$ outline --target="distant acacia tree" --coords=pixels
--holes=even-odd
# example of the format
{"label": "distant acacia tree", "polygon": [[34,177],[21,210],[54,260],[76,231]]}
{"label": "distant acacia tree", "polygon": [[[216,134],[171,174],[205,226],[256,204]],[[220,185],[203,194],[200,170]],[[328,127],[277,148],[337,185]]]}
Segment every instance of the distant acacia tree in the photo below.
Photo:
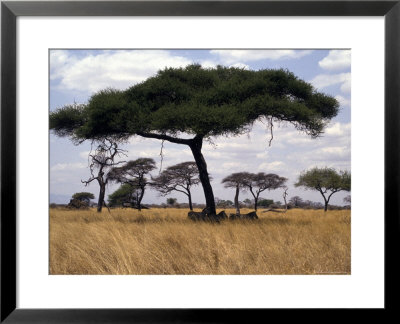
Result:
{"label": "distant acacia tree", "polygon": [[124,203],[129,203],[132,207],[136,205],[137,197],[138,193],[137,192],[138,190],[134,187],[129,184],[122,184],[118,189],[108,196],[108,197],[109,206],[115,206],[122,205],[123,207]]}
{"label": "distant acacia tree", "polygon": [[164,170],[160,175],[156,177],[152,177],[152,181],[151,185],[157,189],[163,196],[167,195],[174,191],[180,192],[184,194],[188,197],[189,205],[190,210],[193,210],[192,201],[191,191],[191,187],[200,184],[199,172],[195,162],[184,162],[179,164],[171,166]]}
{"label": "distant acacia tree", "polygon": [[104,138],[94,141],[93,139],[92,144],[97,143],[97,148],[89,153],[90,164],[89,166],[91,175],[89,179],[85,181],[81,180],[87,187],[92,181],[97,180],[99,187],[99,194],[97,208],[97,212],[101,212],[103,205],[106,206],[105,199],[106,186],[108,182],[108,178],[107,174],[111,168],[123,162],[115,162],[116,157],[123,155],[125,155],[125,151],[119,148],[117,142],[111,139]]}
{"label": "distant acacia tree", "polygon": [[236,210],[236,214],[240,216],[239,196],[239,192],[240,190],[244,190],[248,187],[244,184],[246,179],[248,178],[248,173],[246,172],[241,172],[237,173],[234,173],[226,177],[222,180],[222,184],[223,183],[225,188],[235,188],[236,190],[235,192],[234,203]]}
{"label": "distant acacia tree", "polygon": [[347,196],[343,198],[343,202],[349,204],[351,204],[351,197],[352,196],[348,195]]}
{"label": "distant acacia tree", "polygon": [[145,192],[145,189],[148,184],[148,180],[146,177],[147,174],[156,168],[156,164],[154,160],[150,158],[139,158],[136,160],[128,161],[125,165],[111,169],[108,175],[108,180],[119,183],[124,184],[128,184],[133,188],[137,190],[137,207],[140,212],[142,208],[141,203]]}
{"label": "distant acacia tree", "polygon": [[273,204],[274,204],[274,201],[270,199],[263,199],[259,201],[258,205],[264,207],[268,207]]}
{"label": "distant acacia tree", "polygon": [[[79,141],[107,137],[125,140],[131,136],[139,136],[189,146],[197,166],[204,193],[209,217],[216,217],[214,196],[207,169],[207,165],[202,152],[203,141],[213,136],[233,136],[247,133],[256,121],[262,119],[266,120],[272,132],[273,122],[285,122],[293,124],[296,128],[314,138],[320,136],[329,120],[337,115],[340,105],[335,98],[319,92],[310,84],[300,79],[288,70],[281,70],[264,69],[255,71],[232,67],[203,68],[199,65],[195,64],[180,68],[166,68],[144,81],[136,84],[124,91],[105,89],[93,95],[86,104],[79,107],[68,105],[50,113],[50,128],[57,136],[66,136]],[[190,138],[181,134],[190,134]]]}
{"label": "distant acacia tree", "polygon": [[289,203],[294,207],[302,207],[304,204],[304,202],[302,198],[298,196],[294,196],[289,199]]}
{"label": "distant acacia tree", "polygon": [[91,204],[90,203],[90,200],[95,198],[94,194],[89,192],[79,192],[72,195],[72,198],[78,200],[87,205]]}
{"label": "distant acacia tree", "polygon": [[177,199],[175,198],[167,198],[166,203],[167,201],[167,204],[171,206],[171,207],[175,205],[177,203]]}
{"label": "distant acacia tree", "polygon": [[247,207],[251,207],[251,206],[253,203],[253,201],[247,198],[243,200],[243,204]]}
{"label": "distant acacia tree", "polygon": [[234,203],[230,200],[224,200],[217,197],[215,197],[215,203],[217,207],[224,208],[230,207],[234,205]]}
{"label": "distant acacia tree", "polygon": [[243,184],[244,186],[248,187],[251,193],[254,198],[254,207],[255,211],[257,211],[259,196],[263,191],[268,190],[273,190],[278,188],[283,187],[287,179],[271,173],[266,175],[264,172],[261,172],[256,174],[250,173],[244,173]]}
{"label": "distant acacia tree", "polygon": [[288,188],[287,186],[283,186],[284,191],[282,196],[284,201],[285,207],[285,211],[287,211],[288,207],[287,200],[288,192],[287,194]]}
{"label": "distant acacia tree", "polygon": [[315,168],[309,170],[302,173],[299,177],[298,182],[294,184],[297,187],[302,186],[308,189],[315,190],[321,193],[325,203],[324,207],[324,211],[327,211],[330,198],[335,193],[341,191],[351,191],[351,176],[349,172],[345,171],[341,171],[337,172],[334,168],[319,168],[315,167]]}

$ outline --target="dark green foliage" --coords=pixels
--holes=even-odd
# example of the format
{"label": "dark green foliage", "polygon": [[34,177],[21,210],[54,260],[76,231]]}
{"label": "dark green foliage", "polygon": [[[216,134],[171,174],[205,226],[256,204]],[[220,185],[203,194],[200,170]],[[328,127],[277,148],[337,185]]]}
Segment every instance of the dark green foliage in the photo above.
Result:
{"label": "dark green foliage", "polygon": [[90,206],[89,205],[86,201],[84,201],[77,199],[73,198],[73,200],[72,198],[67,206],[67,208],[74,209],[86,209]]}
{"label": "dark green foliage", "polygon": [[136,191],[137,189],[129,184],[122,184],[118,189],[108,196],[108,201],[110,206],[120,206],[124,204],[122,203],[129,203],[133,205],[135,204],[136,200]]}
{"label": "dark green foliage", "polygon": [[74,105],[67,105],[62,108],[56,110],[56,112],[50,112],[49,124],[49,128],[52,129],[57,136],[63,137],[67,136],[72,138],[74,141],[78,139],[77,130],[84,125],[86,119],[85,114],[87,107],[88,106],[84,105],[72,104]]}
{"label": "dark green foliage", "polygon": [[75,199],[76,199],[87,204],[89,204],[91,199],[93,199],[96,197],[92,194],[94,193],[86,192],[80,192],[72,195],[72,198]]}
{"label": "dark green foliage", "polygon": [[313,136],[317,136],[321,133],[326,122],[337,114],[339,105],[335,98],[315,91],[311,85],[299,79],[292,73],[286,70],[264,70],[254,71],[219,66],[214,69],[205,69],[198,65],[191,65],[184,68],[166,68],[147,80],[124,91],[108,89],[99,92],[91,97],[86,106],[66,106],[50,114],[50,127],[60,136],[72,136],[83,139],[89,139],[113,135],[121,138],[146,132],[177,134],[181,132],[204,136],[239,134],[247,130],[260,117],[272,117],[278,120],[291,122],[298,128]]}
{"label": "dark green foliage", "polygon": [[166,202],[167,202],[168,205],[173,206],[177,203],[177,199],[175,198],[167,198]]}
{"label": "dark green foliage", "polygon": [[156,164],[154,160],[150,158],[138,158],[138,159],[129,161],[120,167],[115,167],[111,169],[107,176],[108,181],[117,183],[126,184],[130,186],[135,189],[137,207],[140,211],[142,207],[141,204],[145,191],[145,189],[148,184],[148,180],[146,177],[147,174],[156,168]]}
{"label": "dark green foliage", "polygon": [[274,204],[274,201],[270,199],[262,199],[258,202],[258,206],[267,207],[268,207],[273,204]]}
{"label": "dark green foliage", "polygon": [[225,200],[217,198],[215,198],[215,203],[217,207],[222,208],[228,208],[234,206],[234,203],[230,200]]}

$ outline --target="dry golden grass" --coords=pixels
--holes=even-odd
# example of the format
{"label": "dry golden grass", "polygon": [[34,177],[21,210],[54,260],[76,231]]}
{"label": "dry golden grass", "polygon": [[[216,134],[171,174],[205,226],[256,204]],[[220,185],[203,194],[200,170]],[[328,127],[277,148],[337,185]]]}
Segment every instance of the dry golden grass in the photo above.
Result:
{"label": "dry golden grass", "polygon": [[189,221],[186,209],[153,209],[140,211],[129,209],[113,209],[110,214],[106,210],[99,214],[94,210],[76,211],[50,209],[50,274],[57,274],[295,274],[329,274],[334,273],[349,274],[351,269],[350,226],[350,210],[324,212],[319,210],[290,210],[284,214],[258,212],[260,219],[256,221],[225,221],[219,224]]}

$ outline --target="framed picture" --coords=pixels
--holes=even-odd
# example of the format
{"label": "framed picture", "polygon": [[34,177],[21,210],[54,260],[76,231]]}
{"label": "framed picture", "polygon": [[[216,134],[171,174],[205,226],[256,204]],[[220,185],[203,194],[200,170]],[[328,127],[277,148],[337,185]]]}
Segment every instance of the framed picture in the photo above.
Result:
{"label": "framed picture", "polygon": [[[9,323],[26,322],[234,322],[240,316],[261,316],[270,309],[313,308],[395,308],[392,296],[398,284],[393,264],[393,247],[399,244],[398,208],[399,118],[399,25],[400,5],[398,1],[187,1],[65,2],[61,1],[33,2],[3,1],[1,8],[2,40],[1,91],[1,320]],[[199,193],[171,185],[178,172],[194,167],[191,182],[204,190]],[[256,136],[263,131],[266,151],[252,155],[251,144],[239,135]],[[192,251],[197,243],[210,244],[202,264],[201,253],[188,255],[185,263],[179,263],[177,251]],[[219,147],[225,158],[205,162],[201,152],[210,145],[210,157],[219,155],[211,147]],[[306,203],[295,195],[298,187],[316,190],[315,197],[309,192]],[[292,159],[262,160],[275,155],[271,142]],[[334,185],[314,185],[316,176],[336,178]],[[327,132],[319,144],[303,138],[295,130],[316,137]],[[140,246],[135,263],[127,252],[128,244]],[[122,116],[112,115],[115,102],[127,104]],[[154,145],[127,138],[126,133],[157,141]],[[76,142],[93,139],[84,149],[75,150],[70,139]],[[164,199],[150,201],[147,184]],[[308,247],[296,247],[300,235],[309,237]],[[294,124],[292,135],[278,127],[283,122]],[[248,240],[245,235],[253,238],[269,230],[269,240]],[[187,151],[170,149],[168,143],[187,144]],[[218,231],[227,217],[231,227],[225,227],[226,241]],[[238,136],[234,142],[215,140],[219,135]],[[283,137],[293,145],[284,152],[279,137]],[[175,91],[167,96],[163,87],[175,83]],[[174,227],[154,233],[154,228],[168,223]],[[170,105],[191,116],[174,115]],[[141,178],[131,170],[146,169],[145,178]],[[250,91],[254,94],[251,103],[241,98]],[[308,208],[307,217],[291,207]],[[155,216],[142,209],[150,207],[159,214]],[[222,198],[217,198],[210,187],[209,173],[216,193]],[[218,112],[210,119],[208,105]],[[194,221],[212,221],[206,228]],[[303,250],[299,259],[294,258],[296,248]],[[177,164],[188,155],[193,162]],[[100,183],[110,181],[106,194]],[[152,107],[153,96],[162,109]],[[102,115],[116,116],[103,123]],[[117,254],[107,254],[111,243]],[[187,131],[193,138],[177,136]],[[311,201],[318,195],[323,204]],[[281,262],[282,254],[293,257]],[[142,109],[131,108],[140,101]],[[268,96],[259,91],[267,86]],[[260,116],[269,116],[259,125]],[[329,164],[324,156],[334,156]],[[351,218],[349,190],[352,194]],[[140,110],[144,115],[129,115]],[[199,196],[206,201],[197,205]],[[82,166],[87,174],[77,172]],[[71,251],[78,251],[76,261]],[[141,122],[124,122],[130,118]],[[124,103],[127,97],[137,99]]]}

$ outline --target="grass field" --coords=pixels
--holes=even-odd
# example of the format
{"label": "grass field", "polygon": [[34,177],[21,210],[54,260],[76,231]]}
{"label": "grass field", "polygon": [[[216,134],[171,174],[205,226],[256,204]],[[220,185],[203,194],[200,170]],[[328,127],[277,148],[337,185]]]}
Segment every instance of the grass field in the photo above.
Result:
{"label": "grass field", "polygon": [[[186,209],[153,209],[140,211],[129,209],[113,209],[110,214],[105,210],[100,214],[93,210],[83,211],[55,209],[50,209],[50,274],[240,274],[350,274],[351,268],[350,210],[335,211],[307,210],[293,209],[284,214],[258,211],[259,221],[225,221],[219,224],[189,221]],[[235,210],[226,210],[232,214]],[[243,213],[251,211],[244,209]]]}

